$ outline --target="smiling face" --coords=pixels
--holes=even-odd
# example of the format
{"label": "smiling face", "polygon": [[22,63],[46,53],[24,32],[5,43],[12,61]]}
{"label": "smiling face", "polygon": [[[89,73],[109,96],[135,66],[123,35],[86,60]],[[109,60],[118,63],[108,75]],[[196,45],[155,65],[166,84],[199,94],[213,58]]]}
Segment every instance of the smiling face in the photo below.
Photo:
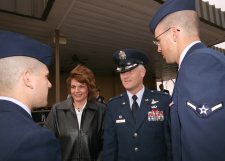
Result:
{"label": "smiling face", "polygon": [[120,73],[120,75],[121,81],[125,89],[130,92],[134,94],[135,94],[140,90],[142,89],[143,85],[143,79],[145,75],[146,70],[145,69],[143,66],[139,65],[139,66],[129,71],[122,73]]}
{"label": "smiling face", "polygon": [[74,102],[77,103],[85,103],[87,101],[88,95],[88,88],[86,84],[85,83],[81,83],[76,80],[77,79],[72,79],[71,81],[70,92]]}

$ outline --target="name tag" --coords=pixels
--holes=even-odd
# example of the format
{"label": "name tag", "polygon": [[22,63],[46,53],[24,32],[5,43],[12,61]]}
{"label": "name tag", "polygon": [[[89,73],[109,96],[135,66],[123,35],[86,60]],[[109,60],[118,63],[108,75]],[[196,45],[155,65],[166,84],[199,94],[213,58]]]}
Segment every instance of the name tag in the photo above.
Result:
{"label": "name tag", "polygon": [[125,119],[119,119],[121,120],[116,120],[116,123],[125,123]]}

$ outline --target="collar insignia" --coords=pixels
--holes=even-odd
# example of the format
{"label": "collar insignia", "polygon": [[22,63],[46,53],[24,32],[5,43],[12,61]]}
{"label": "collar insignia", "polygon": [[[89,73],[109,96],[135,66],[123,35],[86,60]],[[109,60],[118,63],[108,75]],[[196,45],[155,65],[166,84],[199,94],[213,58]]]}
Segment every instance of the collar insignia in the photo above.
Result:
{"label": "collar insignia", "polygon": [[144,100],[147,102],[150,100],[148,98]]}

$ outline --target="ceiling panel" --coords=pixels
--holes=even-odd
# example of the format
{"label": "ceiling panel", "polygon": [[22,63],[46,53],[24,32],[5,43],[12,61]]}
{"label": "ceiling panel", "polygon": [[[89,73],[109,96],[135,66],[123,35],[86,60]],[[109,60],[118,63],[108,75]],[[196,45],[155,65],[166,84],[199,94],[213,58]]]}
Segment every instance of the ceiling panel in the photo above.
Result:
{"label": "ceiling panel", "polygon": [[[146,52],[150,59],[150,64],[148,67],[153,78],[167,80],[177,77],[176,76],[177,65],[167,65],[160,55],[156,51],[156,47],[152,44],[153,35],[149,32],[148,24],[151,17],[160,6],[161,5],[157,1],[141,0],[70,0],[55,0],[52,8],[46,21],[42,21],[0,12],[0,28],[25,34],[37,39],[52,46],[53,46],[53,41],[54,30],[58,29],[61,35],[66,37],[68,44],[60,46],[61,70],[65,72],[69,71],[75,64],[82,62],[93,70],[95,73],[105,75],[111,75],[115,68],[115,67],[112,61],[112,53],[121,48],[137,48]],[[210,46],[225,41],[225,35],[224,31],[211,25],[201,22],[201,36],[203,41]]]}

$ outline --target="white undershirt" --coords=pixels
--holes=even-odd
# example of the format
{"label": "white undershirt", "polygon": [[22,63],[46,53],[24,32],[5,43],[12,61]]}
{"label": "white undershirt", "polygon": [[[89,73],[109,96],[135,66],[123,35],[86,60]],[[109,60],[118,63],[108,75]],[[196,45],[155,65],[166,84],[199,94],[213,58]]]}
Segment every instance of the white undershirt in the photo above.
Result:
{"label": "white undershirt", "polygon": [[80,129],[81,120],[83,111],[87,103],[87,101],[83,106],[79,112],[78,109],[75,107],[74,106],[77,117],[79,128]]}
{"label": "white undershirt", "polygon": [[31,113],[31,111],[26,105],[19,101],[13,98],[4,96],[0,96],[0,100],[6,100],[12,102],[16,104],[22,108],[31,116],[32,116]]}
{"label": "white undershirt", "polygon": [[[137,97],[137,100],[136,100],[140,108],[141,101],[144,93],[145,88],[143,84],[143,87],[139,92],[135,94]],[[133,103],[133,101],[132,97],[134,94],[131,94],[128,90],[127,92],[128,96],[131,110],[133,108],[131,107]]]}

